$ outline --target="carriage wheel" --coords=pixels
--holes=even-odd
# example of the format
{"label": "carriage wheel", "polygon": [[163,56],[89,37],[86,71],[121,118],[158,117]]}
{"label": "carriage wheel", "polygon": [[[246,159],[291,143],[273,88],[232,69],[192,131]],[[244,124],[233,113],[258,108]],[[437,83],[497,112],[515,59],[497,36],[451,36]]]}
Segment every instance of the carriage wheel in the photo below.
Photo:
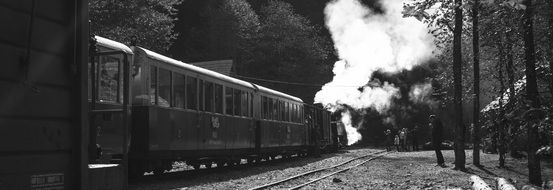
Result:
{"label": "carriage wheel", "polygon": [[221,160],[220,160],[216,162],[217,167],[219,168],[224,167],[225,163],[225,161]]}
{"label": "carriage wheel", "polygon": [[154,175],[159,175],[163,174],[165,170],[163,168],[159,167],[155,167],[153,171]]}
{"label": "carriage wheel", "polygon": [[199,163],[196,163],[192,164],[192,166],[195,170],[199,170],[200,168],[200,164]]}
{"label": "carriage wheel", "polygon": [[233,165],[237,166],[240,165],[241,160],[239,159],[235,159],[237,160],[233,160]]}

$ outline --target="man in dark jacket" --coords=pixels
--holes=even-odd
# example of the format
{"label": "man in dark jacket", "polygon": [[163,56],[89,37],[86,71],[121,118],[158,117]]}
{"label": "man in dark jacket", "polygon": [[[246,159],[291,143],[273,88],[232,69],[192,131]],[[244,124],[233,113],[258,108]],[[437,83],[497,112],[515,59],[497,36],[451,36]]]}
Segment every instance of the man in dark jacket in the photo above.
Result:
{"label": "man in dark jacket", "polygon": [[438,165],[442,167],[446,167],[443,156],[441,152],[441,146],[443,139],[442,140],[443,127],[440,119],[435,116],[436,115],[431,115],[429,119],[430,119],[430,124],[429,122],[430,127],[432,130],[432,144],[435,151],[436,156]]}
{"label": "man in dark jacket", "polygon": [[418,145],[418,141],[417,136],[419,128],[418,124],[416,124],[413,128],[411,132],[410,131],[412,142],[412,147],[413,151],[417,151],[419,150]]}

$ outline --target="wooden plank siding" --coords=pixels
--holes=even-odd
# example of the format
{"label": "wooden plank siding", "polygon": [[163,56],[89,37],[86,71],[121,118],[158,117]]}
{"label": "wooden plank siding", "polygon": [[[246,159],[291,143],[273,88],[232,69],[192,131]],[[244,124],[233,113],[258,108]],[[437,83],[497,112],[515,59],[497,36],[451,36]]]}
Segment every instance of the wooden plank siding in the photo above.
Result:
{"label": "wooden plank siding", "polygon": [[43,188],[86,189],[88,156],[87,133],[86,90],[86,70],[88,33],[87,2],[80,0],[52,0],[48,1],[32,0],[2,0],[0,4],[0,62],[0,189],[30,189]]}

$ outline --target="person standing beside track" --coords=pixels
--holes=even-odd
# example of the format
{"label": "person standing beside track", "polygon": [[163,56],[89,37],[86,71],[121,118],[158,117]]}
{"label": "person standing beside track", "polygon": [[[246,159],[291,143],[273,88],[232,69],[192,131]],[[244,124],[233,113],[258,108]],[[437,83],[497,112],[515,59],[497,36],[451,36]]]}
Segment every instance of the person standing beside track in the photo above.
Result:
{"label": "person standing beside track", "polygon": [[412,140],[412,149],[413,151],[417,151],[419,150],[418,145],[418,141],[417,137],[418,129],[419,127],[417,123],[413,128],[411,132],[410,132]]}
{"label": "person standing beside track", "polygon": [[434,115],[430,115],[429,120],[430,120],[429,125],[432,130],[432,145],[435,151],[438,166],[445,167],[446,167],[444,159],[441,150],[441,144],[443,140],[442,138],[443,128],[441,121],[441,120]]}
{"label": "person standing beside track", "polygon": [[398,135],[395,135],[394,142],[394,144],[398,152],[400,151],[400,139]]}
{"label": "person standing beside track", "polygon": [[391,151],[393,149],[393,145],[392,134],[390,129],[387,129],[384,133],[386,137],[386,143],[385,141],[386,146],[386,150],[389,151]]}
{"label": "person standing beside track", "polygon": [[400,146],[402,151],[406,151],[406,143],[405,145],[406,139],[406,133],[405,128],[401,128],[403,129],[400,129],[399,134]]}

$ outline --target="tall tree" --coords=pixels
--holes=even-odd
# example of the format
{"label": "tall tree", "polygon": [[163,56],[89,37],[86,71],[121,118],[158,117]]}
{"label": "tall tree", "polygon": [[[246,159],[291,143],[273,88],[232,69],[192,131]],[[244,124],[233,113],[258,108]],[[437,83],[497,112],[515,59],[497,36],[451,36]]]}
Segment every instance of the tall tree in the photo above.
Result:
{"label": "tall tree", "polygon": [[473,164],[478,166],[480,163],[480,124],[479,120],[480,110],[480,73],[479,66],[480,68],[479,57],[479,41],[478,24],[478,20],[479,0],[474,0],[472,11],[473,27],[473,65],[474,79],[473,77],[474,82],[473,86],[474,86],[473,92],[474,94],[473,101],[474,105],[473,110]]}
{"label": "tall tree", "polygon": [[462,86],[462,54],[461,47],[463,19],[462,4],[462,0],[455,0],[455,5],[454,9],[455,15],[455,22],[453,34],[454,35],[453,44],[453,67],[454,89],[454,109],[456,113],[455,118],[455,139],[454,143],[455,159],[455,168],[461,170],[465,170],[465,150],[464,152],[465,130],[462,114],[462,95],[463,91]]}
{"label": "tall tree", "polygon": [[259,16],[255,12],[246,0],[187,0],[181,7],[180,20],[176,23],[176,27],[182,34],[171,48],[175,58],[190,62],[201,61],[225,59],[233,59],[235,62],[234,66],[238,73],[246,65],[254,59],[252,53],[255,43],[256,36],[260,26]]}
{"label": "tall tree", "polygon": [[[549,62],[549,66],[550,72],[552,76],[550,78],[550,92],[552,96],[553,94],[553,1],[551,0],[546,0],[547,6],[549,10],[549,15],[547,20],[548,26],[546,29],[547,30],[548,44],[549,51],[546,52],[547,56],[547,61]],[[553,104],[550,105],[553,107]]]}
{"label": "tall tree", "polygon": [[174,7],[182,2],[182,0],[146,0],[124,1],[113,1],[89,0],[89,14],[91,22],[91,34],[103,36],[126,44],[133,42],[141,46],[165,54],[171,45],[173,40],[177,37],[177,33],[173,31],[175,18],[174,17],[177,11]]}
{"label": "tall tree", "polygon": [[504,97],[505,87],[503,73],[503,65],[506,61],[506,56],[504,44],[504,35],[498,32],[500,40],[497,41],[498,45],[499,53],[499,58],[497,64],[498,80],[500,84],[500,88],[498,92],[499,96],[499,110],[497,114],[497,120],[494,122],[495,126],[495,133],[497,134],[498,140],[499,167],[505,167],[505,134],[504,132],[505,128],[504,115],[505,117],[504,108]]}
{"label": "tall tree", "polygon": [[255,39],[260,27],[260,22],[259,17],[254,11],[247,1],[243,0],[208,0],[206,11],[210,18],[208,21],[208,30],[207,34],[208,38],[208,50],[210,59],[233,59],[235,62],[234,66],[238,74],[242,74],[246,66],[254,63],[253,47],[255,43]]}
{"label": "tall tree", "polygon": [[[523,26],[524,34],[525,67],[526,83],[526,97],[532,109],[539,109],[540,105],[537,85],[536,66],[535,50],[533,28],[533,9],[532,0],[525,0],[523,3],[525,6]],[[529,179],[530,183],[537,185],[541,185],[541,172],[539,159],[536,154],[539,145],[537,140],[539,136],[537,126],[531,121],[527,123],[528,146],[528,159]]]}
{"label": "tall tree", "polygon": [[[296,13],[291,4],[280,1],[272,0],[262,6],[260,10],[261,26],[259,31],[258,42],[255,46],[256,62],[248,67],[247,75],[253,77],[270,79],[298,83],[318,83],[325,80],[321,78],[323,72],[328,72],[326,63],[328,59],[331,51],[330,40],[320,34],[321,28],[314,25],[306,18]],[[307,90],[305,86],[293,86],[285,84],[266,83],[260,82],[262,85],[266,85],[275,89],[291,93],[301,98],[305,101],[313,100],[314,93],[319,87]]]}

